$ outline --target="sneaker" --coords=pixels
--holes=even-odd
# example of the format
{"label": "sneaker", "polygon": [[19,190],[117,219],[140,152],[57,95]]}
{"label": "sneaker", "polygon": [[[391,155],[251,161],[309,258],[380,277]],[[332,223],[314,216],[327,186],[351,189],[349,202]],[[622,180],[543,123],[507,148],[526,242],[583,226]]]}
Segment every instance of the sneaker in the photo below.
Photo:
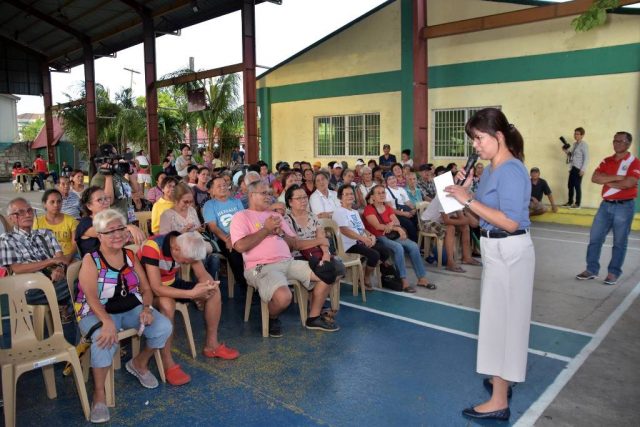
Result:
{"label": "sneaker", "polygon": [[236,359],[239,355],[238,350],[228,347],[221,343],[218,347],[214,349],[210,349],[204,348],[203,351],[203,355],[208,358],[220,358],[226,360],[231,360]]}
{"label": "sneaker", "polygon": [[283,336],[282,331],[281,323],[279,319],[278,318],[274,319],[269,318],[269,336],[278,338]]}
{"label": "sneaker", "polygon": [[563,207],[570,207],[574,204],[572,202],[568,202],[562,205],[560,206]]}
{"label": "sneaker", "polygon": [[595,274],[593,274],[587,270],[586,270],[581,273],[575,276],[577,280],[589,280],[593,279],[597,277]]}
{"label": "sneaker", "polygon": [[321,316],[313,318],[309,317],[306,321],[305,325],[307,329],[324,331],[325,332],[334,332],[339,330],[340,328],[335,322],[331,323],[327,322],[327,320]]}
{"label": "sneaker", "polygon": [[608,285],[616,285],[617,283],[618,278],[616,276],[612,274],[608,274],[604,281],[603,280],[603,284]]}
{"label": "sneaker", "polygon": [[580,206],[576,204],[574,204],[570,206],[569,209],[580,209]]}
{"label": "sneaker", "polygon": [[154,375],[149,371],[143,374],[139,371],[133,366],[133,359],[131,359],[126,363],[125,367],[128,372],[136,377],[139,381],[142,386],[146,388],[151,389],[158,387],[158,382]]}
{"label": "sneaker", "polygon": [[91,409],[90,416],[90,423],[107,423],[110,419],[110,415],[109,410],[105,403],[95,403]]}

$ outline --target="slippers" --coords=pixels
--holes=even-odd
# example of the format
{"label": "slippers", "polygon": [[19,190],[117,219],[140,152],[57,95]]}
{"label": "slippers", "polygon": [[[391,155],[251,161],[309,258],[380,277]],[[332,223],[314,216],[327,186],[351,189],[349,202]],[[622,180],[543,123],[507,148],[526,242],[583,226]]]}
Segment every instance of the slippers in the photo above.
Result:
{"label": "slippers", "polygon": [[191,377],[182,370],[180,366],[176,364],[172,367],[165,370],[165,376],[168,383],[174,386],[178,386],[186,384],[191,381]]}
{"label": "slippers", "polygon": [[425,289],[433,290],[437,289],[437,287],[436,285],[432,283],[422,284],[418,283],[417,286],[427,288]]}
{"label": "slippers", "polygon": [[481,262],[477,260],[472,258],[470,262],[464,262],[464,260],[461,264],[465,265],[478,266],[482,266],[482,262]]}
{"label": "slippers", "polygon": [[449,271],[457,273],[466,273],[466,270],[465,270],[459,266],[455,266],[457,267],[447,267],[445,268],[448,272]]}
{"label": "slippers", "polygon": [[402,291],[406,293],[416,293],[416,290],[414,288],[410,287],[405,287],[407,288],[403,288]]}

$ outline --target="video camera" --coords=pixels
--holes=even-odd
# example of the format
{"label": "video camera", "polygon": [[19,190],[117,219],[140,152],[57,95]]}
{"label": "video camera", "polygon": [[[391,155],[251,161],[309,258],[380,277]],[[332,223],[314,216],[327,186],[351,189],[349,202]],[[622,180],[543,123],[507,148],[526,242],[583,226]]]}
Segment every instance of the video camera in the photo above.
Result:
{"label": "video camera", "polygon": [[99,147],[98,153],[94,157],[94,164],[99,173],[106,175],[123,175],[131,173],[130,164],[126,161],[122,155],[118,154],[116,148],[111,144],[104,144]]}
{"label": "video camera", "polygon": [[559,138],[563,146],[562,148],[563,150],[567,150],[570,149],[571,146],[566,140],[563,136],[560,136]]}

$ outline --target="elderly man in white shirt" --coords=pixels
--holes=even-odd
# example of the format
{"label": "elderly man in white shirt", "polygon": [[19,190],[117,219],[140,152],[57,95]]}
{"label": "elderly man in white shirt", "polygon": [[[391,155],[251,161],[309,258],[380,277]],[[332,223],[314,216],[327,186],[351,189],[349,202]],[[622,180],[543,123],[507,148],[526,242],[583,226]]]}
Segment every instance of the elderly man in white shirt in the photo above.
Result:
{"label": "elderly man in white shirt", "polygon": [[333,212],[340,206],[340,202],[338,200],[336,192],[328,188],[329,183],[328,174],[319,171],[314,178],[314,182],[316,189],[311,195],[309,200],[311,211],[319,218],[332,218]]}

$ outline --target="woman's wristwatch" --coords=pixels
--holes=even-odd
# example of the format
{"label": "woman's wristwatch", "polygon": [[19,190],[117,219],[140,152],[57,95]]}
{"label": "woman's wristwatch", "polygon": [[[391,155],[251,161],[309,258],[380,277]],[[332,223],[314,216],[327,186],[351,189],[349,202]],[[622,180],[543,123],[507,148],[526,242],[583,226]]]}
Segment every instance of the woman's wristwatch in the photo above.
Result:
{"label": "woman's wristwatch", "polygon": [[475,201],[476,200],[472,197],[473,198],[469,198],[464,204],[465,209],[466,208],[470,208],[471,203]]}
{"label": "woman's wristwatch", "polygon": [[155,308],[151,305],[143,305],[143,310],[146,309],[150,310],[148,311],[153,311],[154,309]]}

